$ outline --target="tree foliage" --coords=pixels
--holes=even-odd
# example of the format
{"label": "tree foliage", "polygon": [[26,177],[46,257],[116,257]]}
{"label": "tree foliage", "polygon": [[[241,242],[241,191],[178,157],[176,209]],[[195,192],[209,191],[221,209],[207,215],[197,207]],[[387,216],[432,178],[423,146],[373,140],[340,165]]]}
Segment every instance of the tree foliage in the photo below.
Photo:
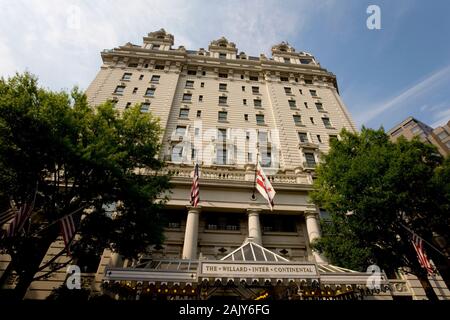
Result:
{"label": "tree foliage", "polygon": [[[432,243],[434,232],[449,239],[450,168],[448,159],[444,161],[432,145],[422,143],[417,139],[409,141],[402,138],[395,143],[391,142],[383,129],[377,130],[363,128],[359,135],[343,130],[341,140],[332,142],[329,153],[323,156],[324,162],[317,169],[317,175],[312,196],[314,202],[331,214],[331,220],[323,223],[323,236],[314,244],[315,248],[326,255],[331,263],[363,271],[371,264],[376,263],[383,269],[389,271],[405,267],[417,275],[423,276],[424,272],[418,263],[410,241],[410,232],[403,227],[404,225]],[[432,258],[439,259],[439,255],[429,248],[427,252]]]}
{"label": "tree foliage", "polygon": [[[4,237],[0,243],[1,251],[12,255],[12,267],[24,278],[35,272],[33,256],[38,255],[38,248],[44,248],[59,232],[58,219],[76,211],[88,210],[78,229],[81,239],[75,242],[72,249],[74,256],[100,255],[104,248],[110,248],[128,258],[134,258],[148,250],[149,245],[162,242],[161,209],[166,199],[164,195],[169,187],[169,176],[156,174],[164,165],[157,157],[161,131],[158,121],[150,113],[142,114],[138,105],[125,111],[120,115],[109,102],[93,108],[89,106],[85,95],[76,88],[71,93],[50,91],[39,87],[34,76],[26,73],[7,79],[0,79],[0,197],[3,204],[13,200],[18,204],[30,199],[37,189],[36,204],[30,222],[19,235],[9,238]],[[118,203],[114,217],[107,206],[113,203]],[[147,170],[147,174],[140,174],[138,170]]]}

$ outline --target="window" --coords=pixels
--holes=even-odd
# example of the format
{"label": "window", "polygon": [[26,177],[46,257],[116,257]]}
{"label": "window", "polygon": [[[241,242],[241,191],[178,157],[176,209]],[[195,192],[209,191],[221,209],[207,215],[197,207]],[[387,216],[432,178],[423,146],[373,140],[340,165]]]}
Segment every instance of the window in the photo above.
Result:
{"label": "window", "polygon": [[119,94],[122,95],[125,88],[125,86],[117,86],[114,92],[115,94]]}
{"label": "window", "polygon": [[267,145],[268,139],[268,135],[267,131],[258,131],[258,142],[262,145]]}
{"label": "window", "polygon": [[242,88],[242,92],[245,92],[245,86],[240,87]]}
{"label": "window", "polygon": [[298,135],[299,139],[301,143],[305,143],[309,142],[308,136],[307,133],[301,132],[299,132]]}
{"label": "window", "polygon": [[284,87],[284,90],[286,94],[292,94],[292,91],[290,87]]}
{"label": "window", "polygon": [[305,79],[305,84],[313,84],[313,81],[310,79]]}
{"label": "window", "polygon": [[183,147],[177,145],[173,147],[172,152],[172,161],[179,162],[183,160]]}
{"label": "window", "polygon": [[187,73],[189,75],[196,75],[197,73],[197,71],[195,70],[188,70]]}
{"label": "window", "polygon": [[143,80],[144,76],[142,73],[139,77],[139,80]]}
{"label": "window", "polygon": [[202,102],[203,100],[203,95],[199,95],[199,102]]}
{"label": "window", "polygon": [[144,63],[144,68],[149,68],[147,67],[149,66],[147,62],[145,65]]}
{"label": "window", "polygon": [[191,159],[195,159],[196,157],[196,150],[197,149],[193,148],[191,150]]}
{"label": "window", "polygon": [[284,215],[273,216],[269,215],[261,215],[261,225],[263,232],[297,232],[297,222],[295,217]]}
{"label": "window", "polygon": [[324,124],[324,126],[328,128],[332,127],[331,123],[329,118],[322,118],[322,120]]}
{"label": "window", "polygon": [[179,136],[184,136],[186,132],[186,126],[177,126],[176,129],[176,135]]}
{"label": "window", "polygon": [[218,74],[219,78],[227,78],[228,76],[228,74],[226,73],[220,73]]}
{"label": "window", "polygon": [[222,165],[226,165],[227,163],[227,150],[226,145],[219,145],[217,149],[217,164]]}
{"label": "window", "polygon": [[305,155],[306,164],[311,167],[314,167],[316,163],[315,158],[313,153],[307,153],[303,154]]}
{"label": "window", "polygon": [[307,102],[304,102],[305,109],[306,108],[308,108],[308,106]]}
{"label": "window", "polygon": [[312,124],[315,124],[314,119],[313,117],[310,117],[310,120]]}
{"label": "window", "polygon": [[309,90],[312,97],[317,97],[317,91],[315,90]]}
{"label": "window", "polygon": [[286,57],[283,58],[283,59],[285,63],[290,63],[291,61],[291,59]]}
{"label": "window", "polygon": [[257,107],[262,107],[262,101],[259,99],[255,99],[253,100],[254,102],[254,106]]}
{"label": "window", "polygon": [[299,93],[302,95],[303,94],[302,89],[299,89]]}
{"label": "window", "polygon": [[122,80],[130,80],[132,75],[132,73],[124,73],[122,77]]}
{"label": "window", "polygon": [[449,134],[445,131],[442,131],[442,132],[438,134],[439,139],[441,140],[445,139],[448,135]]}
{"label": "window", "polygon": [[318,111],[324,111],[322,103],[315,103],[316,107]]}
{"label": "window", "polygon": [[164,70],[164,65],[155,65],[155,69],[158,70]]}
{"label": "window", "polygon": [[151,82],[154,83],[159,83],[160,77],[160,75],[153,75],[151,79]]}
{"label": "window", "polygon": [[212,215],[206,215],[206,217],[205,228],[209,230],[223,230],[236,231],[240,230],[240,223],[239,218],[232,216],[221,216],[210,214]]}
{"label": "window", "polygon": [[246,139],[249,140],[250,138],[250,132],[247,131],[246,134]]}
{"label": "window", "polygon": [[184,94],[183,95],[183,102],[191,102],[192,98],[192,94],[188,94],[186,93]]}
{"label": "window", "polygon": [[201,118],[201,110],[197,110],[197,116],[196,114],[197,118]]}
{"label": "window", "polygon": [[266,150],[261,153],[261,166],[264,167],[270,167],[271,165],[271,152]]}
{"label": "window", "polygon": [[288,101],[289,103],[290,108],[296,108],[296,101],[294,100],[290,100]]}
{"label": "window", "polygon": [[219,90],[224,91],[228,90],[227,89],[227,84],[223,83],[219,83]]}
{"label": "window", "polygon": [[219,53],[219,58],[222,59],[226,59],[226,53]]}
{"label": "window", "polygon": [[422,130],[420,126],[418,125],[414,127],[411,131],[416,134],[418,134],[422,132]]}
{"label": "window", "polygon": [[153,50],[159,50],[160,49],[160,45],[158,44],[154,44],[152,47]]}
{"label": "window", "polygon": [[299,115],[293,115],[293,118],[295,125],[300,125],[302,124],[301,120],[301,116]]}
{"label": "window", "polygon": [[280,76],[280,81],[284,82],[288,82],[289,81],[288,77],[286,77]]}
{"label": "window", "polygon": [[266,123],[265,122],[264,115],[259,114],[257,115],[256,116],[256,122],[258,125],[262,125]]}
{"label": "window", "polygon": [[139,88],[135,87],[132,92],[132,94],[136,94],[138,90],[138,89]]}
{"label": "window", "polygon": [[313,61],[311,59],[300,59],[301,64],[309,64]]}
{"label": "window", "polygon": [[242,78],[240,79],[244,79],[244,75],[239,76]]}
{"label": "window", "polygon": [[146,96],[153,97],[155,92],[155,88],[147,88],[145,95]]}
{"label": "window", "polygon": [[139,65],[136,63],[130,63],[129,62],[128,67],[133,68],[135,68]]}
{"label": "window", "polygon": [[200,128],[195,128],[194,131],[195,136],[199,136],[200,130]]}
{"label": "window", "polygon": [[204,86],[204,82],[201,82],[201,86],[203,89]]}
{"label": "window", "polygon": [[131,106],[131,102],[127,102],[125,108],[126,109],[127,109]]}
{"label": "window", "polygon": [[226,139],[227,134],[227,130],[225,129],[218,129],[217,132],[217,139],[220,141],[225,141]]}
{"label": "window", "polygon": [[319,143],[322,143],[321,136],[319,135],[317,135],[317,139]]}
{"label": "window", "polygon": [[150,103],[142,103],[141,106],[140,111],[143,112],[148,112],[150,107]]}
{"label": "window", "polygon": [[259,87],[253,86],[252,89],[252,93],[255,94],[259,94]]}
{"label": "window", "polygon": [[337,135],[329,135],[329,143],[331,143],[331,141],[335,140],[339,140],[338,139]]}
{"label": "window", "polygon": [[186,118],[184,119],[188,118],[189,114],[189,109],[183,108],[181,110],[180,108],[179,117],[180,118]]}
{"label": "window", "polygon": [[206,71],[202,71],[202,75],[205,76],[206,75]]}
{"label": "window", "polygon": [[243,105],[247,105],[247,99],[243,99]]}
{"label": "window", "polygon": [[250,81],[258,81],[258,76],[251,76],[249,77]]}
{"label": "window", "polygon": [[194,86],[194,81],[190,80],[187,80],[185,86],[185,88],[193,88]]}
{"label": "window", "polygon": [[244,120],[247,121],[248,121],[248,114],[244,114]]}
{"label": "window", "polygon": [[220,105],[227,104],[227,97],[225,96],[219,96],[219,103]]}
{"label": "window", "polygon": [[218,114],[218,121],[223,122],[227,121],[227,112],[225,111],[219,111]]}
{"label": "window", "polygon": [[247,153],[247,162],[250,163],[252,162],[252,153],[248,152],[250,153]]}

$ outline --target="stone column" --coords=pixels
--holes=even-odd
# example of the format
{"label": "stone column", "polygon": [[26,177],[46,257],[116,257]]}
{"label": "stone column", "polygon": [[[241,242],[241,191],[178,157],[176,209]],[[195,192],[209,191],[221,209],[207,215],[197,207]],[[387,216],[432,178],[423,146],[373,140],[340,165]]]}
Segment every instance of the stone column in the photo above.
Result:
{"label": "stone column", "polygon": [[201,211],[201,206],[194,207],[188,206],[188,212],[186,224],[184,243],[183,248],[182,259],[197,259],[198,234],[199,215]]}
{"label": "stone column", "polygon": [[[318,214],[316,211],[309,210],[304,212],[305,216],[306,224],[308,235],[309,243],[311,244],[315,239],[319,238],[321,234],[320,231],[320,227],[319,223]],[[312,251],[313,255],[316,262],[319,263],[327,263],[326,259],[320,255],[317,251],[313,250]]]}
{"label": "stone column", "polygon": [[262,245],[262,238],[261,227],[259,217],[259,215],[262,210],[258,208],[249,208],[251,209],[247,209],[248,219],[248,238],[252,240],[254,242],[260,245]]}

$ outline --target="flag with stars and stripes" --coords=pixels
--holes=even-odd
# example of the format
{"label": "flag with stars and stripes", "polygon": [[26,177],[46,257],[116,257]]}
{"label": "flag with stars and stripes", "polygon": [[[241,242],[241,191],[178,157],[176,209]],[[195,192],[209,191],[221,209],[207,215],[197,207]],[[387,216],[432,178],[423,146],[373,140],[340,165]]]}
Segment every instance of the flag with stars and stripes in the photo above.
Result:
{"label": "flag with stars and stripes", "polygon": [[73,214],[69,214],[60,219],[61,229],[64,242],[66,248],[69,253],[70,253],[69,246],[76,232],[76,227],[75,222],[73,216]]}
{"label": "flag with stars and stripes", "polygon": [[417,254],[420,265],[427,271],[430,275],[434,273],[434,269],[424,250],[423,245],[423,241],[421,237],[414,233],[412,233],[412,241],[411,239],[414,248]]}
{"label": "flag with stars and stripes", "polygon": [[193,207],[197,207],[200,199],[199,198],[199,167],[198,163],[196,163],[194,169],[193,179],[192,183],[190,199],[191,204]]}

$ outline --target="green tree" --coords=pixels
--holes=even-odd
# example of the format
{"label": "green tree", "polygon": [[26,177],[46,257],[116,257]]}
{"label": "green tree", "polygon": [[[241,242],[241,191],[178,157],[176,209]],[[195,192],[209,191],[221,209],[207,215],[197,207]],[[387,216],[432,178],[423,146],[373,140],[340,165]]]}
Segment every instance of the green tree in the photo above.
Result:
{"label": "green tree", "polygon": [[[322,222],[323,235],[313,246],[325,255],[331,262],[341,266],[363,271],[371,264],[375,263],[390,274],[401,267],[418,276],[421,280],[426,281],[426,274],[420,266],[410,241],[410,232],[406,230],[405,226],[431,242],[436,231],[447,238],[449,234],[449,170],[448,161],[442,162],[442,158],[437,152],[434,146],[422,143],[417,139],[410,141],[401,138],[395,143],[391,142],[383,129],[377,130],[363,128],[359,134],[343,130],[341,140],[332,142],[330,152],[322,157],[324,161],[317,169],[317,176],[311,196],[313,201],[330,214],[331,220]],[[435,260],[442,258],[428,247],[427,253]]]}
{"label": "green tree", "polygon": [[[138,105],[125,111],[120,115],[109,102],[94,108],[88,105],[85,95],[76,88],[69,95],[65,92],[54,92],[38,87],[37,78],[26,73],[6,79],[0,79],[0,198],[3,204],[12,200],[18,204],[31,200],[37,189],[35,206],[30,220],[22,231],[13,237],[2,237],[0,244],[1,252],[10,254],[12,258],[10,268],[19,274],[18,297],[22,294],[34,277],[43,254],[51,241],[60,233],[58,219],[74,212],[87,212],[79,225],[78,231],[81,238],[73,243],[71,249],[74,257],[98,257],[106,247],[128,258],[135,258],[146,252],[151,244],[157,244],[163,241],[161,210],[167,198],[165,195],[170,187],[168,176],[157,174],[164,164],[157,158],[161,131],[158,121],[150,114],[141,113]],[[114,218],[108,208],[112,203],[116,204]]]}

